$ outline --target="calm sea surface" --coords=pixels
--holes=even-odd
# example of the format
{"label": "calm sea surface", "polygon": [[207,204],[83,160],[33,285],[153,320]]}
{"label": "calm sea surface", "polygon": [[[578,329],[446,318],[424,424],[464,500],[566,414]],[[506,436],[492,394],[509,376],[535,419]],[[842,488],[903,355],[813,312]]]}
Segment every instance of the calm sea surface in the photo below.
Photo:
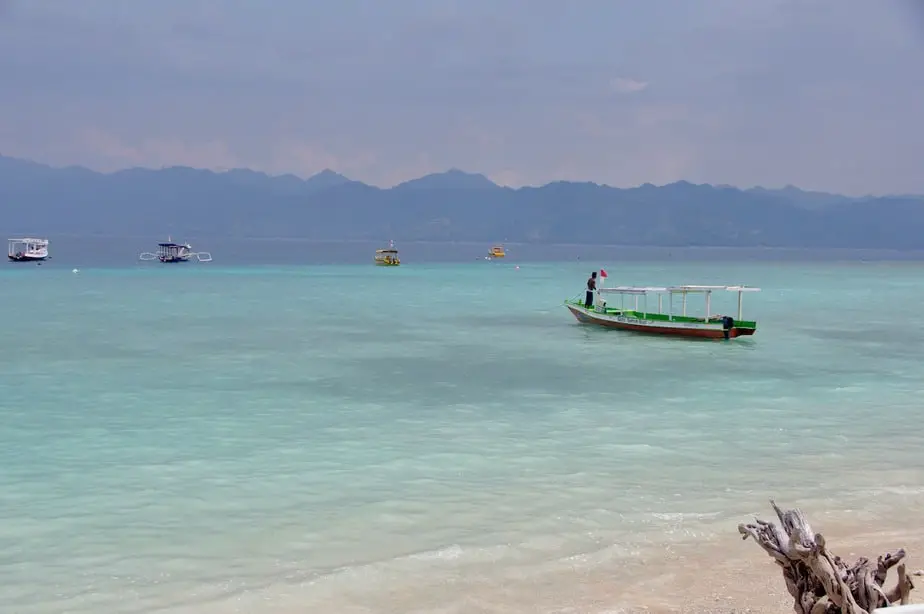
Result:
{"label": "calm sea surface", "polygon": [[[563,264],[516,256],[502,262],[476,261],[477,251],[455,263],[424,263],[405,254],[406,267],[382,270],[369,265],[366,251],[355,265],[229,265],[213,247],[214,263],[176,266],[113,264],[97,242],[83,250],[76,242],[43,267],[2,265],[0,276],[0,611],[25,614],[232,612],[494,612],[472,592],[478,581],[517,584],[556,570],[619,566],[685,542],[736,536],[735,525],[749,513],[767,511],[766,498],[879,523],[893,510],[924,507],[921,432],[924,330],[918,323],[924,297],[924,265],[917,263],[835,263],[755,262],[720,256],[697,262],[673,253],[659,262],[628,262],[604,252]],[[580,292],[590,269],[607,267],[611,284],[748,283],[764,290],[745,299],[745,315],[759,320],[757,336],[729,343],[679,341],[588,329],[577,325],[560,303]],[[714,298],[715,310],[734,312],[734,296]]]}

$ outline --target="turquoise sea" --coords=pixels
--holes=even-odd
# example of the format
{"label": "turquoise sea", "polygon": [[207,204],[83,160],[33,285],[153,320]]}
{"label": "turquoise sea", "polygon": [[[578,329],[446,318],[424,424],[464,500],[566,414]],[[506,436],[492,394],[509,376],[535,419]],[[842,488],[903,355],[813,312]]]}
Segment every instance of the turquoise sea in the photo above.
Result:
{"label": "turquoise sea", "polygon": [[[823,515],[881,524],[894,511],[924,508],[920,421],[924,357],[924,330],[918,323],[924,291],[924,264],[667,259],[621,263],[602,254],[576,262],[508,261],[414,262],[393,270],[358,264],[223,264],[215,251],[213,264],[120,266],[73,255],[46,266],[0,266],[0,611],[20,614],[300,612],[501,612],[519,596],[541,594],[549,574],[621,570],[692,541],[736,540],[736,524],[756,512],[766,515],[769,496]],[[600,265],[609,270],[609,284],[746,283],[764,290],[745,299],[745,316],[759,320],[757,336],[728,343],[663,339],[580,327],[562,305]],[[627,604],[601,602],[596,609],[560,603],[544,611],[615,612]],[[714,299],[715,310],[734,312],[734,296]]]}

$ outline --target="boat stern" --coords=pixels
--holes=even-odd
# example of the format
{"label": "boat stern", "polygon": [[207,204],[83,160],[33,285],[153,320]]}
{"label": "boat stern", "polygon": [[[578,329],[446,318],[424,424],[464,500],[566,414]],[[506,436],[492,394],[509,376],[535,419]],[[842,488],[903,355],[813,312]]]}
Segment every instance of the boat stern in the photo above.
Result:
{"label": "boat stern", "polygon": [[756,326],[736,326],[732,328],[730,337],[735,338],[743,336],[753,336],[756,332]]}

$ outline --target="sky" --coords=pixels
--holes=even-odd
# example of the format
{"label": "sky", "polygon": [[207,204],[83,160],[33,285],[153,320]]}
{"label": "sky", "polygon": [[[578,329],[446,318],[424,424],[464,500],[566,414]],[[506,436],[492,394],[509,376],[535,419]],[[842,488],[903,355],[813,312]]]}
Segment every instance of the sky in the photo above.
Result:
{"label": "sky", "polygon": [[180,165],[215,169],[238,168],[309,176],[325,168],[382,187],[451,167],[480,173],[506,186],[538,185],[557,180],[590,181],[623,187],[675,181],[773,187],[788,185],[854,195],[924,192],[924,0],[223,0],[0,0],[0,153],[60,166],[76,164],[99,170]]}

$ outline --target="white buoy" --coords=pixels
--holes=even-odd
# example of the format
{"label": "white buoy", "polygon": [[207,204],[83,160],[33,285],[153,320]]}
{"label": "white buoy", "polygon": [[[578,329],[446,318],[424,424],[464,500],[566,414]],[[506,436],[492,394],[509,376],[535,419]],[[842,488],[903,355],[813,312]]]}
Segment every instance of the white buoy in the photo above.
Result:
{"label": "white buoy", "polygon": [[79,273],[79,270],[76,268],[75,268],[71,271],[75,274]]}

